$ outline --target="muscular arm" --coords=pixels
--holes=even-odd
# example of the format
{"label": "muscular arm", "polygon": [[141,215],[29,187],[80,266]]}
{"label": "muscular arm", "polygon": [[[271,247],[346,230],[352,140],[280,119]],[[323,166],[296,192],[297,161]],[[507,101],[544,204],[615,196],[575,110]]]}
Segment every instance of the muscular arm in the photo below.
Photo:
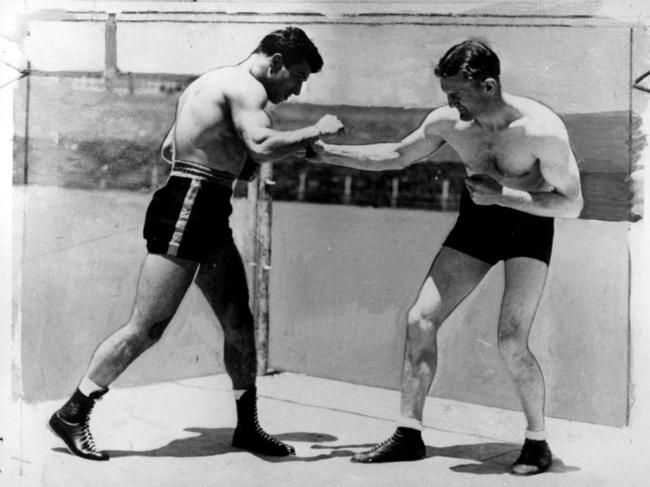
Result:
{"label": "muscular arm", "polygon": [[[557,133],[540,137],[534,142],[534,155],[538,158],[540,171],[544,180],[552,189],[548,191],[526,191],[505,187],[497,187],[495,193],[491,197],[490,192],[495,190],[494,183],[499,186],[494,180],[490,183],[481,182],[481,177],[469,177],[466,183],[472,194],[472,198],[480,204],[497,204],[541,216],[572,218],[577,218],[582,210],[583,202],[578,166],[568,141],[568,137],[564,130]],[[493,189],[485,188],[493,184]]]}
{"label": "muscular arm", "polygon": [[267,100],[266,96],[261,87],[250,93],[242,93],[243,89],[230,98],[233,122],[248,150],[250,156],[256,163],[271,162],[290,159],[288,156],[302,149],[308,144],[317,140],[321,134],[316,125],[311,125],[300,129],[289,131],[274,130],[269,116],[264,110]]}
{"label": "muscular arm", "polygon": [[435,125],[438,120],[438,114],[434,110],[417,129],[399,142],[362,145],[340,145],[330,144],[319,141],[314,145],[317,155],[307,159],[311,162],[316,162],[344,166],[362,170],[377,171],[403,169],[414,163],[419,161],[433,153],[443,145],[444,141],[436,132]]}

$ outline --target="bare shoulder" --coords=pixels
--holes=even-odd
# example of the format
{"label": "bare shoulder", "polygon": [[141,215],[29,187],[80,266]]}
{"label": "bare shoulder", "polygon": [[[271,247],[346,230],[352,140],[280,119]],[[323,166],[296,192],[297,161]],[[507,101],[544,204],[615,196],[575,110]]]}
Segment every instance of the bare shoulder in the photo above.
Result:
{"label": "bare shoulder", "polygon": [[219,74],[219,81],[223,88],[224,93],[228,100],[241,106],[264,107],[268,100],[266,92],[262,84],[257,80],[246,70],[244,70],[237,66],[223,68]]}
{"label": "bare shoulder", "polygon": [[523,116],[517,123],[525,128],[527,134],[532,137],[544,139],[548,138],[553,139],[558,138],[564,140],[568,140],[568,136],[566,127],[562,119],[554,110],[540,102],[529,98],[512,95],[507,95],[508,101],[520,111]]}
{"label": "bare shoulder", "polygon": [[191,96],[196,99],[200,99],[203,103],[215,102],[220,104],[224,102],[247,103],[262,104],[266,103],[266,95],[264,90],[260,83],[255,80],[250,74],[246,73],[234,66],[216,68],[203,74],[189,85],[181,97],[187,97]]}
{"label": "bare shoulder", "polygon": [[458,111],[449,107],[450,106],[445,105],[432,110],[425,118],[422,125],[427,132],[435,133],[439,134],[444,132],[448,129],[454,127],[460,120]]}

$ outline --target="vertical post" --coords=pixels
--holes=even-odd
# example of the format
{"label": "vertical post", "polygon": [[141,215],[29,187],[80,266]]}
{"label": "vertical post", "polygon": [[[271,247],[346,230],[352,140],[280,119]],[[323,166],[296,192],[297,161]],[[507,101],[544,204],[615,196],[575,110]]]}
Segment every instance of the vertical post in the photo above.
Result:
{"label": "vertical post", "polygon": [[351,200],[351,199],[352,177],[348,175],[348,176],[345,177],[344,183],[344,187],[343,204],[347,204],[346,205],[350,204]]}
{"label": "vertical post", "polygon": [[256,341],[257,353],[257,375],[265,375],[268,371],[268,348],[270,308],[270,294],[269,290],[271,263],[271,239],[272,217],[272,199],[269,189],[274,183],[272,179],[273,171],[272,164],[266,163],[261,166],[259,180],[258,209],[257,213],[258,225],[258,250],[257,283]]}
{"label": "vertical post", "polygon": [[150,191],[154,191],[158,187],[159,173],[158,161],[158,157],[152,157],[150,163]]}
{"label": "vertical post", "polygon": [[117,70],[117,49],[116,32],[117,28],[116,23],[116,13],[109,13],[105,25],[105,63],[104,76],[109,79],[115,77]]}
{"label": "vertical post", "polygon": [[[24,140],[24,156],[23,179],[23,184],[26,186],[29,180],[29,153],[30,121],[30,109],[31,87],[31,74],[26,75],[25,107],[25,117]],[[31,69],[31,65],[29,61],[27,63],[27,72],[30,73]]]}
{"label": "vertical post", "polygon": [[441,208],[443,211],[448,209],[449,205],[449,194],[450,182],[448,179],[444,179],[442,183],[441,198]]}
{"label": "vertical post", "polygon": [[397,203],[399,195],[399,178],[397,177],[393,177],[392,180],[392,189],[390,205],[394,208],[397,206]]}
{"label": "vertical post", "polygon": [[297,194],[297,200],[300,201],[304,201],[305,194],[306,188],[306,181],[307,175],[306,171],[301,171],[299,174],[299,180]]}
{"label": "vertical post", "polygon": [[250,291],[249,303],[252,315],[257,324],[258,295],[257,290],[258,242],[258,209],[259,179],[255,178],[254,180],[249,182],[247,186],[247,248],[246,253],[248,282]]}

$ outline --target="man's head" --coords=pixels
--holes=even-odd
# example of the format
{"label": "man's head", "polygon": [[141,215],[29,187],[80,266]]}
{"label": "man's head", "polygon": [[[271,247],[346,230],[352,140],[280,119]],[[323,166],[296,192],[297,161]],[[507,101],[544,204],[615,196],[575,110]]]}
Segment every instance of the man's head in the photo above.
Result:
{"label": "man's head", "polygon": [[269,61],[268,68],[262,81],[266,89],[270,102],[277,103],[283,101],[293,94],[298,95],[304,82],[308,79],[310,74],[318,72],[322,69],[323,60],[314,44],[301,29],[294,27],[288,27],[283,29],[274,31],[264,37],[254,52],[266,56]]}
{"label": "man's head", "polygon": [[441,88],[447,94],[449,106],[458,110],[461,120],[467,121],[471,120],[488,108],[496,95],[500,97],[500,62],[498,56],[484,42],[473,39],[469,39],[452,47],[443,55],[435,69],[435,74],[440,78]]}

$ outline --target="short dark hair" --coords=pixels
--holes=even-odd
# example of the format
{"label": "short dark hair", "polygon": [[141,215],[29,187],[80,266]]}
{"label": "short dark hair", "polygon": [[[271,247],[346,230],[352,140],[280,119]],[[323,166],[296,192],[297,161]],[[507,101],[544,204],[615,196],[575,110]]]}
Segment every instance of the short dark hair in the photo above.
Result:
{"label": "short dark hair", "polygon": [[286,28],[274,31],[266,35],[259,44],[253,53],[262,53],[269,56],[279,52],[282,55],[285,67],[306,62],[309,66],[311,73],[319,72],[322,68],[324,63],[322,58],[313,42],[308,38],[304,31],[296,27],[286,27]]}
{"label": "short dark hair", "polygon": [[454,76],[460,73],[468,80],[482,81],[489,77],[494,78],[498,80],[500,75],[500,62],[498,57],[494,51],[483,41],[476,39],[469,39],[452,47],[443,55],[435,69],[435,75],[441,78]]}

